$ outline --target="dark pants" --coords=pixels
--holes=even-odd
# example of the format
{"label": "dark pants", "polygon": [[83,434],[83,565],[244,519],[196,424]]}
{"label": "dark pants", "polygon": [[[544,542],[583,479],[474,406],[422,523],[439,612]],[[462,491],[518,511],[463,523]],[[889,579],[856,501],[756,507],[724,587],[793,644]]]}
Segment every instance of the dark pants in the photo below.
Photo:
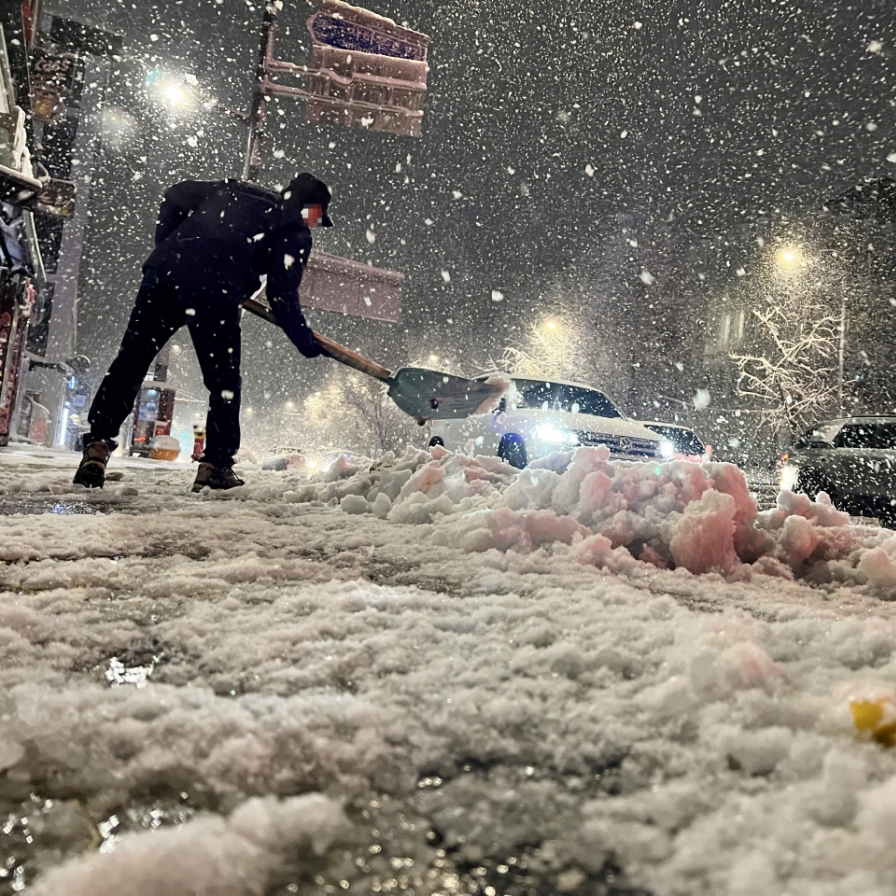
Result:
{"label": "dark pants", "polygon": [[202,290],[183,287],[160,271],[147,267],[118,355],[112,363],[93,401],[88,417],[91,430],[85,441],[101,439],[114,440],[126,418],[131,412],[142,383],[152,361],[171,336],[185,324],[189,327],[205,384],[210,394],[204,460],[220,466],[231,465],[240,443],[239,413],[241,389],[240,366],[240,306],[221,287]]}

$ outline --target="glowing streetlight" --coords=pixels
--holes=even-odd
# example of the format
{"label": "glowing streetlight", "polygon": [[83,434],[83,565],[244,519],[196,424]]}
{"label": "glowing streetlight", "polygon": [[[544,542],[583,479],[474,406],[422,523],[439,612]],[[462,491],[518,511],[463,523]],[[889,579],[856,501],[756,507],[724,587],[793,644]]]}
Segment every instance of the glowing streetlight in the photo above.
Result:
{"label": "glowing streetlight", "polygon": [[185,101],[186,95],[184,91],[176,84],[169,84],[163,88],[163,97],[170,105],[175,106],[179,105]]}
{"label": "glowing streetlight", "polygon": [[198,111],[203,99],[201,90],[195,76],[188,74],[180,74],[159,68],[155,68],[148,72],[145,78],[145,89],[154,101],[175,116],[188,116]]}
{"label": "glowing streetlight", "polygon": [[775,259],[778,269],[784,273],[792,273],[805,266],[807,262],[807,258],[801,248],[795,245],[787,245],[778,250],[775,255]]}

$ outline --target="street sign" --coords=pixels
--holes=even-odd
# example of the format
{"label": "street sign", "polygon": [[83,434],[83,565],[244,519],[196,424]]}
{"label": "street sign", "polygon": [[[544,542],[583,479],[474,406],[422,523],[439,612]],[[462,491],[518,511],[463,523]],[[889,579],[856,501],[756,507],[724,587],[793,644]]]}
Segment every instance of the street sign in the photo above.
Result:
{"label": "street sign", "polygon": [[401,292],[405,277],[401,273],[373,267],[362,263],[316,251],[312,251],[304,273],[300,293],[303,306],[320,310],[394,323],[399,322],[401,309]]}
{"label": "street sign", "polygon": [[[344,314],[350,316],[395,323],[400,322],[401,306],[401,292],[405,277],[401,273],[378,268],[358,262],[314,250],[311,254],[304,272],[299,293],[300,303],[303,308]],[[266,297],[266,285],[262,286],[251,299],[257,301]]]}
{"label": "street sign", "polygon": [[[275,55],[276,29],[282,1],[264,3],[264,16],[251,107],[246,119],[250,128],[242,175],[243,180],[256,181],[261,165],[261,147],[267,127],[268,99],[275,97],[306,100],[308,121],[348,125],[405,136],[420,136],[428,70],[426,59],[429,37],[369,11],[337,0],[309,0],[321,9],[308,19],[308,27],[313,39],[311,64],[302,65],[277,59]],[[282,82],[285,75],[305,80],[307,87]]]}
{"label": "street sign", "polygon": [[421,133],[428,67],[425,62],[342,49],[316,43],[312,48],[307,105],[307,120],[360,127],[375,131],[419,137]]}
{"label": "street sign", "polygon": [[[307,27],[313,39],[311,64],[302,66],[274,59],[272,40],[265,46],[263,92],[269,96],[290,96],[307,100],[307,120],[353,126],[404,136],[420,136],[429,67],[426,61],[429,41],[428,36],[396,24],[393,20],[338,0],[321,0],[319,10],[307,20]],[[284,73],[307,79],[308,89],[281,84],[273,79]]]}
{"label": "street sign", "polygon": [[323,0],[320,10],[307,20],[307,27],[316,43],[340,49],[422,62],[426,61],[429,39],[426,35],[398,25],[392,20],[358,7],[352,6],[339,0]]}
{"label": "street sign", "polygon": [[[278,17],[282,2],[266,2],[251,109],[247,117],[250,133],[243,169],[243,180],[256,180],[261,163],[260,149],[267,125],[267,99],[274,97],[305,99],[308,120],[352,126],[404,136],[420,137],[429,66],[426,61],[429,36],[397,24],[393,20],[338,0],[310,0],[319,10],[306,21],[312,39],[312,56],[310,64],[302,65],[277,59],[275,55],[275,37]],[[306,85],[300,86],[282,82],[285,75],[302,79]]]}

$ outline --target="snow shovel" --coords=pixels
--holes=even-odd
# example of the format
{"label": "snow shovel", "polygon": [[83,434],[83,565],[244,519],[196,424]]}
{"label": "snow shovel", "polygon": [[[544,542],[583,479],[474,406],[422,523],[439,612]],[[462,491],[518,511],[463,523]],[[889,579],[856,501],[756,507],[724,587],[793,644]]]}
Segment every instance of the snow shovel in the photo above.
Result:
{"label": "snow shovel", "polygon": [[[496,408],[501,397],[511,385],[505,377],[491,377],[485,380],[473,380],[420,367],[404,367],[394,373],[377,363],[314,331],[315,342],[335,360],[384,383],[389,396],[401,410],[422,424],[428,420],[465,418],[477,413],[488,413]],[[246,310],[276,325],[273,313],[269,307],[252,298],[242,304]]]}

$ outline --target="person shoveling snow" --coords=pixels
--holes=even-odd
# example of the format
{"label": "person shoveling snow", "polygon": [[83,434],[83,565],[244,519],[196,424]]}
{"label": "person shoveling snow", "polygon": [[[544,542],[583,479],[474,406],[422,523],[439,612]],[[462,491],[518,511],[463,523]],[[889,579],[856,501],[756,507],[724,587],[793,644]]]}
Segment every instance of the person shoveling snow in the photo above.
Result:
{"label": "person shoveling snow", "polygon": [[133,404],[151,361],[172,335],[184,325],[188,326],[210,396],[206,443],[192,491],[230,488],[244,484],[232,469],[240,441],[240,306],[258,290],[259,279],[267,276],[267,293],[275,320],[303,355],[310,358],[325,354],[301,313],[298,290],[312,245],[311,227],[333,225],[327,211],[332,193],[323,182],[305,172],[294,179],[280,194],[231,179],[214,182],[185,181],[168,190],[160,210],[153,251],[145,263],[143,280],[118,354],[105,377],[89,411],[90,432],[84,435],[84,451],[73,483],[92,488],[103,488],[107,461],[116,446],[115,439]]}

